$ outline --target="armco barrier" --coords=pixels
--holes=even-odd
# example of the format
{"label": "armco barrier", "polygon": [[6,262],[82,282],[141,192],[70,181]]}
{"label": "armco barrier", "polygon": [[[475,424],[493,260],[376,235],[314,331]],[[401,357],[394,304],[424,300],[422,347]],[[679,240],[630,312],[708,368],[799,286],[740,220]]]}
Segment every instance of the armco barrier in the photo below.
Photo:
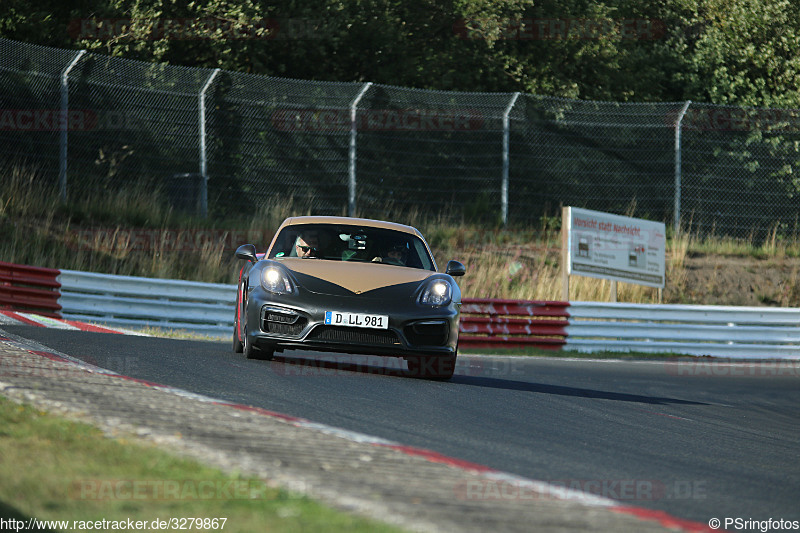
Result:
{"label": "armco barrier", "polygon": [[[741,307],[580,302],[526,301],[464,298],[459,346],[493,348],[529,346],[587,352],[661,352],[741,358],[783,358],[800,359],[800,308]],[[55,277],[59,271],[0,263],[0,305],[28,305],[23,310],[31,311],[33,305],[40,305],[46,315],[56,316],[59,307],[64,318],[122,327],[155,327],[184,330],[225,338],[231,335],[235,301],[235,285],[205,283],[100,274],[65,270]],[[60,283],[61,290],[58,302],[53,301]]]}
{"label": "armco barrier", "polygon": [[559,350],[566,342],[567,333],[566,329],[569,325],[568,302],[503,300],[497,299],[474,299],[464,298],[463,303],[459,342],[459,347],[478,348],[506,348],[531,346],[546,349]]}
{"label": "armco barrier", "polygon": [[792,308],[636,304],[622,303],[570,302],[566,349],[587,352],[609,351],[618,352],[674,353],[728,357],[800,359],[800,309]]}
{"label": "armco barrier", "polygon": [[59,270],[0,262],[0,308],[9,310],[34,313],[60,319],[59,290],[60,285],[56,279],[59,274]]}
{"label": "armco barrier", "polygon": [[63,270],[59,277],[64,318],[121,327],[149,327],[182,330],[218,337],[228,337],[232,335],[236,285],[231,285],[92,273],[68,270]]}

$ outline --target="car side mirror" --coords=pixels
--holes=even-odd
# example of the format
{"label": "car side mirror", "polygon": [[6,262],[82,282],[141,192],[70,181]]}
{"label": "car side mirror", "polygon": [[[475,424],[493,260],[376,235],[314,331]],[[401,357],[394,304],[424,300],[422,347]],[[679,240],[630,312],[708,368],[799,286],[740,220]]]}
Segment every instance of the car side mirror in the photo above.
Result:
{"label": "car side mirror", "polygon": [[259,260],[256,255],[256,247],[252,244],[243,244],[236,250],[235,255],[237,258],[249,261],[250,262],[255,263]]}
{"label": "car side mirror", "polygon": [[447,265],[446,270],[446,274],[454,277],[461,276],[465,275],[465,266],[458,261],[450,260]]}

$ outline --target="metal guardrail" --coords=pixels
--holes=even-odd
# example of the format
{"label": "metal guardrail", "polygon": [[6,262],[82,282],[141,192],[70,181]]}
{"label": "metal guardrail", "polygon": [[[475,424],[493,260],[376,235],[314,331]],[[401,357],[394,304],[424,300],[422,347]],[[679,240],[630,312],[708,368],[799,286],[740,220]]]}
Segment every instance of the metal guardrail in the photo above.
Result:
{"label": "metal guardrail", "polygon": [[122,327],[147,327],[180,330],[217,337],[228,337],[232,334],[236,286],[232,285],[102,274],[68,270],[63,270],[58,278],[61,284],[61,304],[64,318]]}
{"label": "metal guardrail", "polygon": [[792,308],[636,304],[621,303],[570,302],[566,349],[588,352],[608,351],[612,352],[631,351],[650,353],[672,353],[728,357],[800,359],[800,309]]}
{"label": "metal guardrail", "polygon": [[59,291],[60,285],[55,278],[59,275],[59,270],[0,262],[0,309],[34,313],[55,318],[60,318]]}
{"label": "metal guardrail", "polygon": [[[478,299],[464,298],[463,302],[460,346],[498,348],[526,346],[587,352],[661,352],[741,358],[783,358],[800,359],[800,308],[784,308],[635,304],[623,303],[528,301]],[[122,327],[152,327],[190,331],[227,339],[231,335],[235,303],[235,285],[205,283],[99,274],[67,270],[60,273],[62,314],[64,318]]]}

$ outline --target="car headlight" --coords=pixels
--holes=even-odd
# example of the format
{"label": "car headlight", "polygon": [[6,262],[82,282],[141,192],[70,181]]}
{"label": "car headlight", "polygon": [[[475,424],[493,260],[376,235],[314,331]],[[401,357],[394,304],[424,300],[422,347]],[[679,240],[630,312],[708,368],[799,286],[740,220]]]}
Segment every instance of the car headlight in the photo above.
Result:
{"label": "car headlight", "polygon": [[276,267],[267,267],[262,271],[261,280],[262,287],[267,291],[274,294],[290,294],[293,290],[292,285],[286,273],[282,270]]}
{"label": "car headlight", "polygon": [[418,302],[425,305],[442,306],[447,305],[452,301],[452,287],[448,281],[441,279],[434,279],[425,286],[422,291]]}

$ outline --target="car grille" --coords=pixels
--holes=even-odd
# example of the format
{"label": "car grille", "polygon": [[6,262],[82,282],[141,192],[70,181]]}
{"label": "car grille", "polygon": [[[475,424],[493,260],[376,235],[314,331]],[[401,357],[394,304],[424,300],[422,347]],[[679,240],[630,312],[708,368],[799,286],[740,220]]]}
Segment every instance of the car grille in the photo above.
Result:
{"label": "car grille", "polygon": [[319,341],[328,341],[357,344],[374,345],[399,345],[400,342],[396,333],[391,330],[376,330],[372,329],[328,326],[320,326],[315,328],[309,335],[306,340]]}
{"label": "car grille", "polygon": [[404,333],[410,344],[415,345],[440,346],[446,344],[449,336],[449,327],[447,321],[426,321],[422,322],[418,322],[407,325],[404,329]]}
{"label": "car grille", "polygon": [[308,323],[308,319],[296,313],[286,310],[281,310],[269,308],[264,308],[262,315],[262,331],[269,333],[281,335],[296,336],[300,334]]}

